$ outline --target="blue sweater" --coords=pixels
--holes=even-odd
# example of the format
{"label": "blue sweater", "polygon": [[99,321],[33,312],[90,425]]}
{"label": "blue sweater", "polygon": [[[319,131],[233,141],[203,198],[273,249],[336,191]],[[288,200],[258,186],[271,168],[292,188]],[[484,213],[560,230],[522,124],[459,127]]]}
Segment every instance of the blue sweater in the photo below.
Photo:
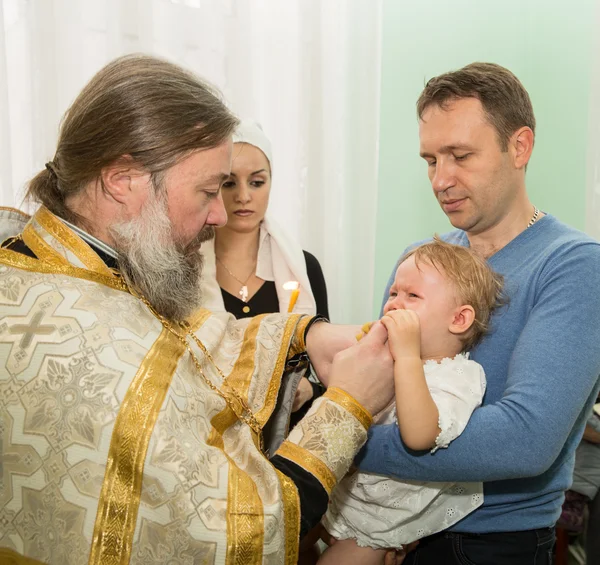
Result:
{"label": "blue sweater", "polygon": [[[484,481],[484,504],[453,527],[453,531],[479,533],[525,530],[552,526],[560,516],[564,492],[571,485],[575,450],[581,438],[585,422],[598,393],[600,368],[600,244],[584,234],[561,223],[548,214],[488,259],[491,268],[505,276],[505,286],[510,302],[493,316],[491,333],[472,351],[471,357],[485,368],[487,389],[482,407],[474,412],[464,432],[445,449],[435,453],[409,452],[402,443],[397,426],[376,426],[371,429],[368,442],[357,458],[359,469],[407,480],[443,481]],[[443,237],[448,241],[469,246],[465,232],[455,231]]]}

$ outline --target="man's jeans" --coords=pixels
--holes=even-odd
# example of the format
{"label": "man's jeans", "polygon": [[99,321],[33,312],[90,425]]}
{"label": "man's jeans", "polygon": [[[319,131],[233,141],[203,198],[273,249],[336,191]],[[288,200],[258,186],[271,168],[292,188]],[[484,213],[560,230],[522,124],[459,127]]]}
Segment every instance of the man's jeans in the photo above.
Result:
{"label": "man's jeans", "polygon": [[444,532],[422,539],[416,549],[407,556],[403,565],[552,565],[554,561],[553,552],[556,530],[552,527],[535,530],[482,534],[468,534],[448,532]]}

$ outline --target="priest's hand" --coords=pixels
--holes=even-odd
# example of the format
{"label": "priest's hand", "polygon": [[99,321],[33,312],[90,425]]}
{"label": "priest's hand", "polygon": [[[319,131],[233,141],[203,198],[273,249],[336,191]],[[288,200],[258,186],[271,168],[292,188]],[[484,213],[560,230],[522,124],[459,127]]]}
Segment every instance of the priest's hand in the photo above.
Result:
{"label": "priest's hand", "polygon": [[359,326],[349,325],[338,325],[325,322],[317,322],[311,326],[306,337],[306,347],[309,358],[319,380],[325,387],[329,386],[329,377],[334,356],[339,352],[350,347],[356,343],[356,336],[361,330]]}
{"label": "priest's hand", "polygon": [[393,362],[387,342],[387,331],[381,322],[376,322],[365,337],[351,347],[336,354],[332,364],[328,380],[328,387],[337,387],[346,391],[374,415],[389,405],[394,396]]}

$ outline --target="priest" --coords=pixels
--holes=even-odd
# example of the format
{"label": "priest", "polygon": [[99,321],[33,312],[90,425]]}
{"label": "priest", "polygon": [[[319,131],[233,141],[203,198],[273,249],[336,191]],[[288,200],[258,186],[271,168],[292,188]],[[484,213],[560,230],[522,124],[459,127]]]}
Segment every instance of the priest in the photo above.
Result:
{"label": "priest", "polygon": [[[31,219],[5,209],[2,214],[21,227],[0,248],[0,555],[1,563],[63,565],[297,563],[299,540],[325,512],[329,494],[365,440],[373,415],[390,402],[393,396],[392,365],[383,328],[378,324],[361,342],[348,348],[356,329],[333,326],[315,317],[275,314],[237,321],[225,313],[214,314],[200,308],[201,246],[226,219],[220,189],[230,172],[235,118],[212,88],[175,65],[147,56],[130,56],[114,61],[98,73],[82,91],[63,118],[55,155],[29,184],[28,196],[41,205]],[[295,388],[309,361],[330,388],[291,432],[287,429]]]}

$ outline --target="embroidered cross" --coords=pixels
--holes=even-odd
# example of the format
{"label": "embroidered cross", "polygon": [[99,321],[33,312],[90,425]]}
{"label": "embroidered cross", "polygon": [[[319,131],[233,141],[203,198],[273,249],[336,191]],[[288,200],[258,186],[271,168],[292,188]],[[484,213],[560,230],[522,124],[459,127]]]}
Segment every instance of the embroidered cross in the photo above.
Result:
{"label": "embroidered cross", "polygon": [[24,334],[20,342],[20,347],[25,350],[31,343],[35,335],[50,335],[56,330],[56,326],[48,325],[41,325],[40,323],[44,316],[44,311],[38,311],[32,318],[30,324],[16,324],[9,328],[10,334]]}

